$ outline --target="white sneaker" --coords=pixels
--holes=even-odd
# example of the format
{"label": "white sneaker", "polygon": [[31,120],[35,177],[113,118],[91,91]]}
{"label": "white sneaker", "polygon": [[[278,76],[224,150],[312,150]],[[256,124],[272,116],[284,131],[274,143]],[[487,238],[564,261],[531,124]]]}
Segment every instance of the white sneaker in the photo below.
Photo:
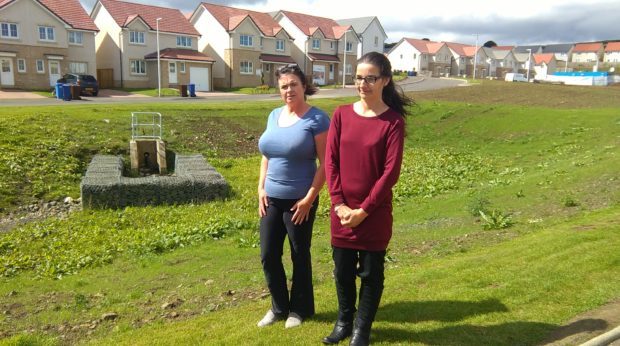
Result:
{"label": "white sneaker", "polygon": [[257,324],[258,327],[264,327],[272,324],[276,322],[279,318],[273,313],[271,309],[265,314],[265,315]]}
{"label": "white sneaker", "polygon": [[291,312],[288,316],[288,317],[285,323],[285,328],[291,328],[299,326],[302,324],[302,318],[297,314],[293,312]]}

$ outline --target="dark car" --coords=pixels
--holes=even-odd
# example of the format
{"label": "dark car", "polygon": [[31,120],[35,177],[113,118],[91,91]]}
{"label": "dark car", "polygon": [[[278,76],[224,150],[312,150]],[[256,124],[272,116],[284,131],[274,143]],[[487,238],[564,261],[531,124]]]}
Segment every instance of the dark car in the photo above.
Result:
{"label": "dark car", "polygon": [[81,88],[81,94],[90,94],[97,97],[99,90],[99,85],[95,77],[91,75],[83,74],[76,74],[70,73],[65,75],[56,82],[75,85],[79,85]]}

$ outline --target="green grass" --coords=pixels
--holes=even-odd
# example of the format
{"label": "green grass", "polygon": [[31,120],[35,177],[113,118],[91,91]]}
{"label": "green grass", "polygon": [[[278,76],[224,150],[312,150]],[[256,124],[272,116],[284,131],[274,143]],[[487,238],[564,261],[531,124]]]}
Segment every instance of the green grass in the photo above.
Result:
{"label": "green grass", "polygon": [[277,88],[273,87],[270,87],[266,85],[254,87],[246,87],[224,88],[217,88],[217,91],[228,92],[251,95],[252,94],[277,94],[278,92]]}
{"label": "green grass", "polygon": [[[130,111],[156,109],[164,114],[165,138],[173,151],[203,153],[233,186],[233,195],[227,200],[198,205],[77,212],[65,219],[34,221],[0,236],[0,261],[4,270],[0,286],[0,344],[239,344],[317,344],[330,330],[337,313],[329,242],[327,194],[324,190],[314,231],[313,258],[317,315],[298,329],[284,330],[282,324],[260,330],[254,326],[269,306],[259,259],[255,193],[259,160],[255,147],[267,115],[277,102],[234,104],[160,104],[133,106],[23,108],[0,111],[1,156],[0,202],[7,212],[24,203],[78,195],[79,180],[91,156],[98,152],[127,155]],[[536,106],[478,104],[471,102],[419,101],[407,123],[406,154],[400,181],[395,190],[394,234],[388,253],[386,288],[372,338],[378,344],[492,345],[505,344],[533,345],[539,343],[549,332],[581,312],[588,311],[620,297],[620,156],[620,119],[613,108],[558,109]],[[512,226],[491,230],[472,209],[481,208],[510,216]],[[344,100],[319,99],[311,102],[329,112]],[[119,314],[114,321],[99,321],[108,311]],[[163,309],[165,303],[174,303],[175,307]]]}
{"label": "green grass", "polygon": [[[156,88],[115,88],[115,90],[119,90],[134,94],[136,94],[153,97],[159,97],[159,90]],[[176,88],[161,88],[161,96],[164,97],[176,96],[180,96],[180,91]]]}

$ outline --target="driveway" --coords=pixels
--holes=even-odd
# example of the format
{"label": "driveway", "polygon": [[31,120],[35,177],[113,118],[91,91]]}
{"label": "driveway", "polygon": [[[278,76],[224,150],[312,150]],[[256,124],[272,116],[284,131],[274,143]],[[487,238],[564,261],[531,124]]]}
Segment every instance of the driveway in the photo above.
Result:
{"label": "driveway", "polygon": [[15,99],[45,99],[46,97],[35,93],[21,90],[1,89],[0,90],[0,100]]}

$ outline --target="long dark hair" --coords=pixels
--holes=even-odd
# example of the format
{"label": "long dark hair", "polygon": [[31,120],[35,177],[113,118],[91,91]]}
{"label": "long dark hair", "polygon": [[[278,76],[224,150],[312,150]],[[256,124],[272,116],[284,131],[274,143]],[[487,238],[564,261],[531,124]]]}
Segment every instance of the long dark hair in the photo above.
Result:
{"label": "long dark hair", "polygon": [[318,88],[316,86],[307,83],[307,80],[305,75],[301,69],[297,64],[288,64],[277,69],[275,75],[278,80],[281,76],[287,74],[293,74],[299,78],[305,90],[304,95],[307,96],[316,94],[318,92]]}
{"label": "long dark hair", "polygon": [[357,62],[358,65],[364,63],[370,64],[379,68],[381,77],[389,78],[390,80],[388,84],[383,88],[382,97],[384,103],[404,117],[408,114],[406,107],[411,105],[415,102],[403,93],[402,89],[396,86],[392,78],[392,69],[391,64],[385,55],[377,52],[369,52],[362,56]]}

